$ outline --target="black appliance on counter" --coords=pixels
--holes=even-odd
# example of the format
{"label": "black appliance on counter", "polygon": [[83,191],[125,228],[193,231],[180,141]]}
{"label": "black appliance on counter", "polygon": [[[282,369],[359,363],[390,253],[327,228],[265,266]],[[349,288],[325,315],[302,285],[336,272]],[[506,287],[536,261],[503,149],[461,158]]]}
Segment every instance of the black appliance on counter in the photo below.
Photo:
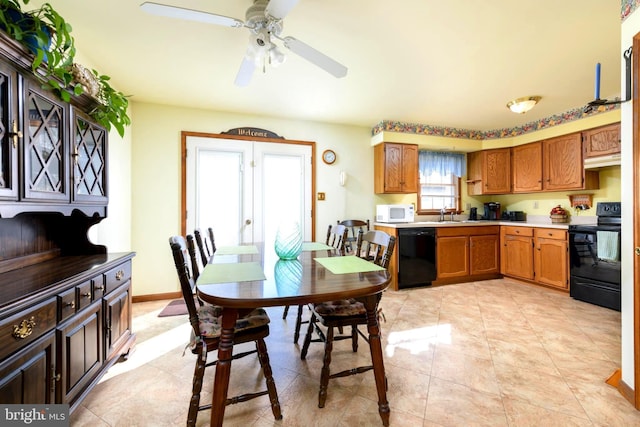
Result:
{"label": "black appliance on counter", "polygon": [[621,231],[621,202],[599,202],[596,209],[597,219],[597,225],[570,225],[568,230],[569,236],[570,288],[570,294],[573,298],[619,311],[621,307],[621,261],[620,257]]}
{"label": "black appliance on counter", "polygon": [[487,220],[499,220],[501,219],[500,208],[500,203],[498,202],[487,202],[489,203],[484,203],[484,219]]}
{"label": "black appliance on counter", "polygon": [[504,211],[501,216],[502,219],[508,221],[526,221],[526,214],[522,211]]}
{"label": "black appliance on counter", "polygon": [[475,221],[478,220],[477,213],[477,208],[475,207],[471,207],[470,210],[469,216],[469,220]]}
{"label": "black appliance on counter", "polygon": [[398,289],[420,286],[431,285],[431,282],[436,279],[436,229],[433,227],[423,228],[398,228],[398,242],[397,249],[399,253],[398,278]]}

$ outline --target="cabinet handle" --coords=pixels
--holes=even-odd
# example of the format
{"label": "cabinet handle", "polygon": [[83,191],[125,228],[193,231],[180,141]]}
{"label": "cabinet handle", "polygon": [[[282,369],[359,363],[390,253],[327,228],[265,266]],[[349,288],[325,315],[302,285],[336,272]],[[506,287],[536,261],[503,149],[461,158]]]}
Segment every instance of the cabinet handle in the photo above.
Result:
{"label": "cabinet handle", "polygon": [[76,165],[78,164],[78,159],[79,153],[78,155],[78,150],[77,146],[74,146],[74,151],[71,155],[73,158]]}
{"label": "cabinet handle", "polygon": [[64,305],[66,306],[64,307],[75,308],[75,301],[70,301],[72,302],[68,302]]}
{"label": "cabinet handle", "polygon": [[28,320],[26,319],[22,320],[19,325],[14,325],[12,335],[16,339],[24,339],[32,334],[33,330],[36,326],[35,317],[31,316]]}
{"label": "cabinet handle", "polygon": [[55,369],[53,366],[51,369],[52,378],[51,383],[51,391],[53,392],[55,391],[56,383],[57,382],[59,382],[61,378],[61,376],[58,372],[58,374],[55,373]]}
{"label": "cabinet handle", "polygon": [[83,293],[81,296],[86,298],[90,298],[91,297],[91,293],[89,292],[85,292],[87,293]]}
{"label": "cabinet handle", "polygon": [[104,286],[96,286],[95,285],[94,290],[101,291],[99,290],[104,290]]}
{"label": "cabinet handle", "polygon": [[8,134],[11,139],[12,139],[14,148],[17,148],[18,140],[18,139],[23,137],[23,136],[22,132],[17,129],[17,124],[16,119],[12,120],[12,129]]}
{"label": "cabinet handle", "polygon": [[120,270],[116,272],[115,277],[117,281],[121,280],[124,276],[124,271],[122,270]]}

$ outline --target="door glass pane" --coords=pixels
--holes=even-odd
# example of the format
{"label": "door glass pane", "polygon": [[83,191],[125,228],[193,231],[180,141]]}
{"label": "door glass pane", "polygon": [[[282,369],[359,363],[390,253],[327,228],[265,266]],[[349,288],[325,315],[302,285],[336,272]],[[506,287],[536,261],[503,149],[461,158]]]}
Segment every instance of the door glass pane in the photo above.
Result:
{"label": "door glass pane", "polygon": [[0,74],[0,188],[8,188],[11,184],[9,181],[11,177],[10,172],[10,140],[7,136],[7,130],[5,126],[8,126],[9,120],[6,107],[8,100],[8,83],[7,76]]}
{"label": "door glass pane", "polygon": [[207,150],[198,150],[195,184],[196,188],[197,200],[196,224],[200,227],[214,227],[216,246],[235,245],[240,243],[240,238],[242,219],[242,180],[241,167],[243,159],[241,152],[231,152]]}
{"label": "door glass pane", "polygon": [[273,244],[277,228],[280,223],[294,221],[302,228],[303,224],[304,186],[302,164],[303,159],[299,156],[293,156],[266,154],[263,159],[262,179],[263,193],[264,233],[263,231],[265,246]]}

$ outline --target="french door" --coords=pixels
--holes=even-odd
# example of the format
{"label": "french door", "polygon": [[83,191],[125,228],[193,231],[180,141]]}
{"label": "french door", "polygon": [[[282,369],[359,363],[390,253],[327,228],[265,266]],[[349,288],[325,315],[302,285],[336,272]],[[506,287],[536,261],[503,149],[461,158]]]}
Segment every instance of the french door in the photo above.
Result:
{"label": "french door", "polygon": [[186,229],[188,234],[196,228],[213,228],[216,244],[220,246],[264,241],[267,246],[274,241],[277,228],[281,222],[298,222],[305,240],[312,240],[312,145],[227,139],[216,137],[187,135],[186,140]]}

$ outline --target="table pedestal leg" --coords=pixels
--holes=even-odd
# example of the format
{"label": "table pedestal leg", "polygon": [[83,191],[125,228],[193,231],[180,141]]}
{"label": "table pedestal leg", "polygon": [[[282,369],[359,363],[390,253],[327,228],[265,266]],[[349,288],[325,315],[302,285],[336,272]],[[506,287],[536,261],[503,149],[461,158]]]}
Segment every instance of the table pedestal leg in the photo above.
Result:
{"label": "table pedestal leg", "polygon": [[223,422],[228,390],[233,350],[234,331],[238,313],[236,309],[224,308],[222,318],[222,327],[219,346],[217,353],[218,362],[216,368],[214,381],[210,425],[213,427],[221,427]]}
{"label": "table pedestal leg", "polygon": [[384,426],[389,426],[390,413],[390,409],[386,394],[387,389],[387,385],[384,364],[382,354],[381,338],[377,314],[377,303],[379,299],[379,295],[372,295],[362,299],[367,311],[367,325],[369,336],[369,343],[373,367],[378,399],[379,412]]}

